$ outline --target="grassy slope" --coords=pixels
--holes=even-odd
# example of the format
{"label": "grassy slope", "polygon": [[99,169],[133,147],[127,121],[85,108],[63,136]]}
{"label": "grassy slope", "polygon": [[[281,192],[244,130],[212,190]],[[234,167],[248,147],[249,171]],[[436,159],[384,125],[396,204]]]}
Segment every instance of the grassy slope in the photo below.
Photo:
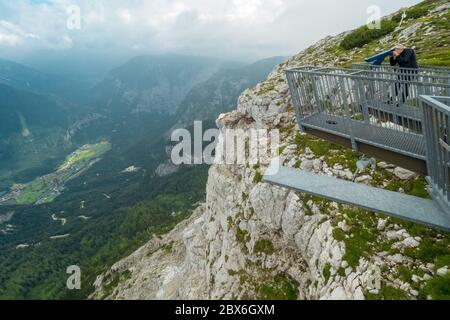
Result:
{"label": "grassy slope", "polygon": [[[418,18],[407,18],[401,27],[397,28],[386,36],[377,38],[363,46],[347,50],[342,47],[341,44],[345,37],[352,34],[356,36],[358,30],[343,33],[337,36],[326,38],[303,51],[284,64],[280,65],[281,68],[298,65],[325,65],[343,67],[351,67],[352,63],[357,62],[363,62],[365,58],[370,56],[377,52],[391,48],[399,42],[416,50],[418,58],[420,64],[427,64],[443,66],[450,66],[450,11],[449,9],[432,14],[425,10],[425,15]],[[435,8],[448,2],[444,0],[426,0],[415,6],[410,8],[407,12],[415,8]],[[412,35],[406,39],[398,39],[400,32],[418,23],[423,23],[420,29]],[[270,82],[274,80],[270,78],[267,82],[267,87],[270,87]],[[385,19],[390,19],[395,18],[395,14]]]}

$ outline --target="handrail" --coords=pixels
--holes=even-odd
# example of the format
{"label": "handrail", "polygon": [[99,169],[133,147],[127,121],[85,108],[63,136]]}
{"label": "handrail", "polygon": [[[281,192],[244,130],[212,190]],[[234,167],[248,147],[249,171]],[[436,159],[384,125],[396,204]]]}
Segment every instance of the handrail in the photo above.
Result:
{"label": "handrail", "polygon": [[449,106],[445,104],[438,100],[449,100],[450,102],[450,97],[443,97],[433,96],[421,95],[420,98],[423,101],[433,106],[443,112],[449,113],[450,115],[450,106]]}
{"label": "handrail", "polygon": [[358,149],[358,143],[368,144],[403,155],[421,160],[426,160],[426,149],[424,136],[423,119],[419,97],[421,95],[450,95],[450,82],[419,81],[422,77],[410,76],[401,77],[393,73],[381,73],[372,71],[327,67],[320,70],[313,66],[298,66],[286,70],[287,77],[299,126],[304,131],[311,129],[318,130],[346,138],[350,140],[354,149]]}
{"label": "handrail", "polygon": [[[433,65],[419,64],[419,68],[427,70],[450,70],[450,67],[444,66]],[[382,67],[401,68],[398,66],[391,66],[390,63],[388,63],[386,62],[379,66],[376,66],[370,63],[366,62],[354,62],[353,65],[361,65],[375,67]]]}
{"label": "handrail", "polygon": [[450,107],[441,101],[450,101],[450,97],[427,96],[423,95],[419,97],[421,102],[422,110],[424,117],[424,134],[426,142],[427,152],[427,164],[429,176],[427,179],[431,187],[429,192],[445,211],[450,213],[450,140]]}
{"label": "handrail", "polygon": [[[313,69],[311,70],[305,70],[293,68],[287,69],[286,70],[287,73],[294,72],[299,72],[316,75],[331,75],[339,77],[344,77],[346,78],[350,76],[356,79],[356,78],[369,80],[386,81],[390,81],[394,80],[399,83],[415,84],[419,85],[428,86],[436,86],[436,83],[423,82],[415,80],[406,80],[399,78],[393,79],[379,78],[374,75],[380,74],[393,75],[393,73],[385,72],[379,72],[367,70],[364,70],[365,74],[364,75],[351,73],[352,69],[340,68],[329,68],[325,68],[328,70],[335,71],[341,71],[348,72],[347,74],[343,73],[329,73],[322,71],[317,71]],[[450,89],[450,82],[448,83],[441,83],[438,85]],[[440,78],[437,76],[425,76],[431,78]],[[402,76],[410,76],[406,74]]]}
{"label": "handrail", "polygon": [[[325,70],[341,71],[345,73],[354,71],[356,70],[370,73],[374,75],[391,75],[393,74],[403,76],[413,76],[421,77],[427,79],[433,79],[445,81],[447,80],[450,85],[450,67],[447,74],[445,71],[445,75],[439,74],[423,74],[422,71],[427,71],[427,69],[418,68],[420,69],[404,68],[394,67],[386,68],[386,70],[376,70],[366,69],[334,67],[321,67],[310,65],[300,65],[300,66],[287,67],[285,71],[327,71]],[[373,66],[373,68],[380,68],[377,66]],[[398,72],[402,70],[404,72]],[[442,70],[447,70],[446,68]]]}
{"label": "handrail", "polygon": [[[361,67],[375,69],[411,69],[409,68],[403,68],[399,66],[392,66],[388,63],[384,63],[381,65],[373,65],[369,63],[365,62],[357,62],[352,64],[352,68],[357,68]],[[450,75],[450,67],[443,66],[423,65],[419,65],[419,70],[431,72],[447,73],[449,77]]]}

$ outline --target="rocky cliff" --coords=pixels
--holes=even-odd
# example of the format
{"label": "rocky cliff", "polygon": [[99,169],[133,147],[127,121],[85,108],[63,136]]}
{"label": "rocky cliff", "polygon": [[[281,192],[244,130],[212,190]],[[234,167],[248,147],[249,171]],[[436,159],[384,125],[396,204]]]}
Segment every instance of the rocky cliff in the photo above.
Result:
{"label": "rocky cliff", "polygon": [[[196,209],[193,215],[164,237],[157,237],[128,257],[118,262],[107,272],[99,276],[95,284],[97,289],[91,298],[124,299],[426,299],[447,297],[450,280],[448,269],[450,262],[450,236],[412,224],[269,185],[260,181],[266,165],[262,162],[257,165],[212,165],[209,174],[206,202]],[[265,81],[246,91],[240,96],[237,110],[219,117],[217,124],[222,132],[229,128],[248,130],[256,128],[277,129],[281,132],[281,159],[285,165],[397,191],[427,197],[425,178],[381,161],[362,171],[356,171],[356,162],[362,155],[313,137],[300,133],[296,125],[288,88],[283,70],[287,67],[302,64],[347,65],[379,47],[388,47],[397,41],[399,35],[409,33],[404,42],[415,47],[425,62],[448,63],[449,48],[448,27],[449,8],[444,1],[427,1],[411,9],[423,8],[422,14],[406,20],[405,24],[386,35],[354,49],[344,49],[339,45],[351,32],[324,39],[276,68]]]}

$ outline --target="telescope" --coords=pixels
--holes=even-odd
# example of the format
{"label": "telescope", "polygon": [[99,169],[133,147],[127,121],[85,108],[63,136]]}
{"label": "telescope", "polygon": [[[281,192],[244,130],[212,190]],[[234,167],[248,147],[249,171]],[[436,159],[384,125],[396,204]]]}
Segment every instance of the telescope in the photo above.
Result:
{"label": "telescope", "polygon": [[366,59],[365,61],[374,65],[377,66],[381,65],[384,61],[386,57],[388,57],[392,56],[395,49],[393,47],[392,49],[385,51],[379,53],[373,56]]}

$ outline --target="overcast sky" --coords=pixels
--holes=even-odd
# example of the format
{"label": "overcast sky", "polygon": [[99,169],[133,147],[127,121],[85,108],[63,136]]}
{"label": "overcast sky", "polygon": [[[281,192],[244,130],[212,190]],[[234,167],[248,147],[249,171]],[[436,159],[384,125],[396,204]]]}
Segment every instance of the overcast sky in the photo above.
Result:
{"label": "overcast sky", "polygon": [[[126,54],[131,56],[146,53],[173,52],[187,54],[217,56],[226,58],[250,60],[279,55],[285,56],[294,54],[327,35],[339,33],[365,23],[370,16],[367,12],[367,8],[372,5],[379,5],[382,15],[392,13],[400,8],[420,2],[416,0],[218,0],[72,0],[0,0],[0,57],[14,58],[45,50],[57,53],[68,52]],[[81,10],[81,29],[70,30],[66,27],[69,15],[66,11],[70,5],[78,5]]]}

